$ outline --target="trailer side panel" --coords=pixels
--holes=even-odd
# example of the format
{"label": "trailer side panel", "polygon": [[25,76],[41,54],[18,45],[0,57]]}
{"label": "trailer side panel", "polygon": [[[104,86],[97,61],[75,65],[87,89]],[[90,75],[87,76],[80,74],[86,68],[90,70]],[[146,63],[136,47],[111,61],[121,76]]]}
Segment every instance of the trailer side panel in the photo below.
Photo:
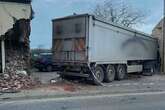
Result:
{"label": "trailer side panel", "polygon": [[89,62],[94,62],[102,64],[105,63],[109,63],[107,64],[114,63],[118,64],[122,63],[126,63],[128,61],[135,61],[156,60],[157,58],[157,50],[158,46],[157,44],[157,40],[153,39],[148,36],[131,31],[123,29],[119,27],[108,24],[92,18],[92,16],[90,20],[89,48]]}

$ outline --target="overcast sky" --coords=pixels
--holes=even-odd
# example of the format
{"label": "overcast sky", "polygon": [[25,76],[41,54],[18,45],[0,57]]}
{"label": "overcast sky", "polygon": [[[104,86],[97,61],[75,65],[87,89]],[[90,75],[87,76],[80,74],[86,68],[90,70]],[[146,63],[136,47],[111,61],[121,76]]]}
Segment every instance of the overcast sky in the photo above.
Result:
{"label": "overcast sky", "polygon": [[[40,44],[41,46],[42,44],[43,48],[51,48],[52,44],[52,31],[51,20],[55,18],[66,16],[75,13],[81,14],[82,13],[87,13],[91,12],[92,8],[93,7],[98,3],[100,3],[104,1],[102,0],[33,0],[33,3],[32,3],[35,14],[35,17],[32,22],[31,44],[32,49],[33,48],[37,48]],[[142,25],[135,28],[138,30],[149,34],[151,33],[154,26],[160,21],[163,16],[163,0],[125,0],[126,2],[130,4],[130,6],[134,7],[135,9],[139,9],[144,10],[144,11],[147,15],[147,16],[144,21],[146,22]]]}

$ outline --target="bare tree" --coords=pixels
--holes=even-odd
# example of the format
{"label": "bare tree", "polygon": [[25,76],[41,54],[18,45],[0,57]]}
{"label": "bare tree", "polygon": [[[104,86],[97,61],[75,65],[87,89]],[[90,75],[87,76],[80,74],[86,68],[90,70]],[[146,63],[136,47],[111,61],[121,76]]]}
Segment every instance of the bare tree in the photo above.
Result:
{"label": "bare tree", "polygon": [[127,4],[129,3],[127,3],[122,0],[107,0],[105,1],[101,4],[97,4],[93,11],[93,14],[97,17],[101,19],[109,21],[115,23],[128,27],[131,27],[135,26],[144,22],[144,18],[146,17],[145,13],[143,12],[139,9],[132,8],[132,7]]}

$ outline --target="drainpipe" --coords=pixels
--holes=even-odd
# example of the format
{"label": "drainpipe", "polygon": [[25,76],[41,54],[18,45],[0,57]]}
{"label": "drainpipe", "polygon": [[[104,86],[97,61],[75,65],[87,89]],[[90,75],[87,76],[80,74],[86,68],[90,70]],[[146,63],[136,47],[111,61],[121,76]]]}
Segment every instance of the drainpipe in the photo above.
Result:
{"label": "drainpipe", "polygon": [[2,55],[1,53],[2,57],[2,73],[4,73],[5,69],[5,64],[6,66],[5,61],[5,42],[2,38],[1,43],[1,51]]}
{"label": "drainpipe", "polygon": [[5,61],[5,41],[3,37],[3,35],[1,35],[2,31],[2,27],[3,28],[1,24],[0,26],[0,37],[2,38],[1,41],[1,60],[2,62],[1,63],[2,71],[0,72],[4,73],[5,69],[5,64],[6,66]]}

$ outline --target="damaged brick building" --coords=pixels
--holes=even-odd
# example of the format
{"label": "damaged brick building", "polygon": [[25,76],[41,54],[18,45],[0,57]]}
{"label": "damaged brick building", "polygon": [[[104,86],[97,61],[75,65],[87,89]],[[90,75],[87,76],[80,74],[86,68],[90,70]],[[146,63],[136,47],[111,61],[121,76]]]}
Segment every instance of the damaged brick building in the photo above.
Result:
{"label": "damaged brick building", "polygon": [[165,61],[165,54],[164,56],[165,49],[164,51],[165,47],[164,49],[163,47],[165,44],[162,43],[164,42],[163,39],[164,31],[163,26],[165,22],[165,19],[162,18],[159,23],[155,26],[152,32],[152,36],[158,39],[159,46],[159,50],[161,61],[161,71],[165,71],[165,63],[164,65]]}
{"label": "damaged brick building", "polygon": [[[0,59],[1,65],[1,72],[5,74],[4,78],[12,80],[11,83],[21,83],[20,81],[18,82],[19,81],[13,82],[17,79],[22,80],[18,78],[17,72],[22,71],[26,72],[24,71],[28,70],[29,66],[30,52],[30,42],[29,38],[31,29],[30,25],[30,21],[31,21],[33,17],[33,13],[31,4],[31,0],[0,0],[0,36],[1,44],[0,53],[1,61]],[[0,88],[1,90],[1,86],[5,86],[1,80],[0,81]]]}

